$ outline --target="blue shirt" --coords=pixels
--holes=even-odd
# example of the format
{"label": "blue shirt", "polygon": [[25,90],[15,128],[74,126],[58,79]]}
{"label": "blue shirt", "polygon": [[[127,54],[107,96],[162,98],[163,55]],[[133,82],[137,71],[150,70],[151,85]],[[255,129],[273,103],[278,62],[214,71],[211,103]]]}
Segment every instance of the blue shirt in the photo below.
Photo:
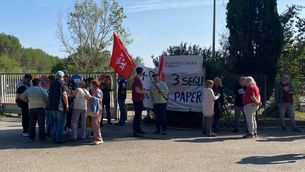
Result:
{"label": "blue shirt", "polygon": [[29,88],[23,93],[25,97],[27,97],[29,101],[29,109],[41,108],[45,108],[46,106],[46,100],[48,100],[48,96],[46,91],[42,88],[38,86],[34,86]]}

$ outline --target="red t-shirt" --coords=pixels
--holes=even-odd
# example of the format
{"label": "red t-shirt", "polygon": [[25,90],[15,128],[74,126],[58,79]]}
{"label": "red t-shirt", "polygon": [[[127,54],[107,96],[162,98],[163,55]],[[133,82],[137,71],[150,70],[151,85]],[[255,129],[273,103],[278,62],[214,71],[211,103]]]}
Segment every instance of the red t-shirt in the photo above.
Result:
{"label": "red t-shirt", "polygon": [[289,88],[288,84],[286,85],[282,85],[283,87],[283,102],[286,103],[292,103],[293,101],[293,94],[290,94],[289,92]]}
{"label": "red t-shirt", "polygon": [[144,99],[144,94],[140,94],[136,93],[135,88],[138,87],[141,89],[143,89],[143,85],[139,77],[137,76],[136,76],[133,83],[132,88],[132,100],[138,102],[143,101]]}
{"label": "red t-shirt", "polygon": [[252,101],[251,98],[254,95],[258,100],[260,92],[258,87],[256,86],[258,85],[253,84],[249,86],[248,86],[246,91],[243,97],[243,104],[246,105],[252,103],[256,103]]}

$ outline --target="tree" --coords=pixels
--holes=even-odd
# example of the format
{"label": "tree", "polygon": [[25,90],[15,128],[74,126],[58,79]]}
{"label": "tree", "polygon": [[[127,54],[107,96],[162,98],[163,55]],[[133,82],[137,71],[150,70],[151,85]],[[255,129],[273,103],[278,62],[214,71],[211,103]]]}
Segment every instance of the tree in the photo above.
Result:
{"label": "tree", "polygon": [[0,73],[3,72],[9,73],[10,72],[20,72],[20,63],[17,61],[5,55],[1,56],[0,57]]}
{"label": "tree", "polygon": [[[227,7],[227,27],[229,30],[229,56],[232,60],[233,70],[234,73],[246,75],[261,76],[266,75],[267,82],[266,93],[268,100],[273,90],[277,70],[277,65],[279,57],[280,57],[283,44],[283,31],[281,26],[280,19],[277,9],[277,5],[276,0],[229,0]],[[258,84],[262,86],[263,79]]]}
{"label": "tree", "polygon": [[278,72],[278,76],[282,73],[286,73],[290,75],[296,90],[296,97],[298,97],[304,93],[304,85],[305,71],[304,67],[305,61],[305,18],[301,18],[300,12],[305,8],[300,6],[293,5],[288,7],[286,11],[281,14],[280,18],[284,33],[284,45],[281,56],[279,60],[278,67],[279,71]]}
{"label": "tree", "polygon": [[20,51],[22,47],[20,42],[18,38],[14,36],[5,34],[4,33],[0,33],[0,56],[5,55],[16,58],[19,56]]}
{"label": "tree", "polygon": [[122,24],[126,16],[123,11],[123,9],[116,0],[101,0],[100,5],[93,0],[78,0],[75,4],[73,10],[69,12],[65,21],[66,28],[64,28],[61,20],[58,24],[58,36],[64,47],[66,53],[68,53],[73,64],[82,72],[97,72],[101,68],[105,68],[109,66],[109,60],[110,56],[104,56],[103,52],[112,44],[112,33],[116,32],[126,44],[132,43],[129,34],[125,28],[123,28]]}

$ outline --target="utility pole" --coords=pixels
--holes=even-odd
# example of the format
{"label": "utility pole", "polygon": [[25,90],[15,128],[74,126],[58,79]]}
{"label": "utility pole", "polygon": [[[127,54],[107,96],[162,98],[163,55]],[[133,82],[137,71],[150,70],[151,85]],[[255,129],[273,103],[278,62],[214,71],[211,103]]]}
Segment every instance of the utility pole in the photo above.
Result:
{"label": "utility pole", "polygon": [[216,0],[212,0],[214,1],[213,4],[213,37],[212,42],[213,40],[212,45],[212,55],[214,59],[215,57],[215,38],[216,30],[215,32],[216,28]]}

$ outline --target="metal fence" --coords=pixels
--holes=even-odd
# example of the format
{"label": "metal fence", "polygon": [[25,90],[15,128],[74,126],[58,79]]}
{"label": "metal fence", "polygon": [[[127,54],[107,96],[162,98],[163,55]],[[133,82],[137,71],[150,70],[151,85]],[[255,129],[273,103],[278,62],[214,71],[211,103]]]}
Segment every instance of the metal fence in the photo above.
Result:
{"label": "metal fence", "polygon": [[[18,84],[22,79],[24,75],[23,73],[0,73],[0,111],[4,112],[5,113],[19,113],[20,109],[15,105],[16,92],[16,88]],[[97,73],[83,74],[79,74],[80,76],[84,78],[84,79],[89,78],[99,79],[102,75],[107,74],[108,74],[112,77],[112,81],[113,91],[110,93],[111,97],[111,106],[114,117],[117,118],[117,98],[116,100],[117,94],[116,96],[117,90],[117,85],[116,78],[117,78],[116,74],[111,72],[112,73]],[[52,75],[48,73],[36,73],[32,74],[33,78],[40,78],[50,76],[48,75]]]}

